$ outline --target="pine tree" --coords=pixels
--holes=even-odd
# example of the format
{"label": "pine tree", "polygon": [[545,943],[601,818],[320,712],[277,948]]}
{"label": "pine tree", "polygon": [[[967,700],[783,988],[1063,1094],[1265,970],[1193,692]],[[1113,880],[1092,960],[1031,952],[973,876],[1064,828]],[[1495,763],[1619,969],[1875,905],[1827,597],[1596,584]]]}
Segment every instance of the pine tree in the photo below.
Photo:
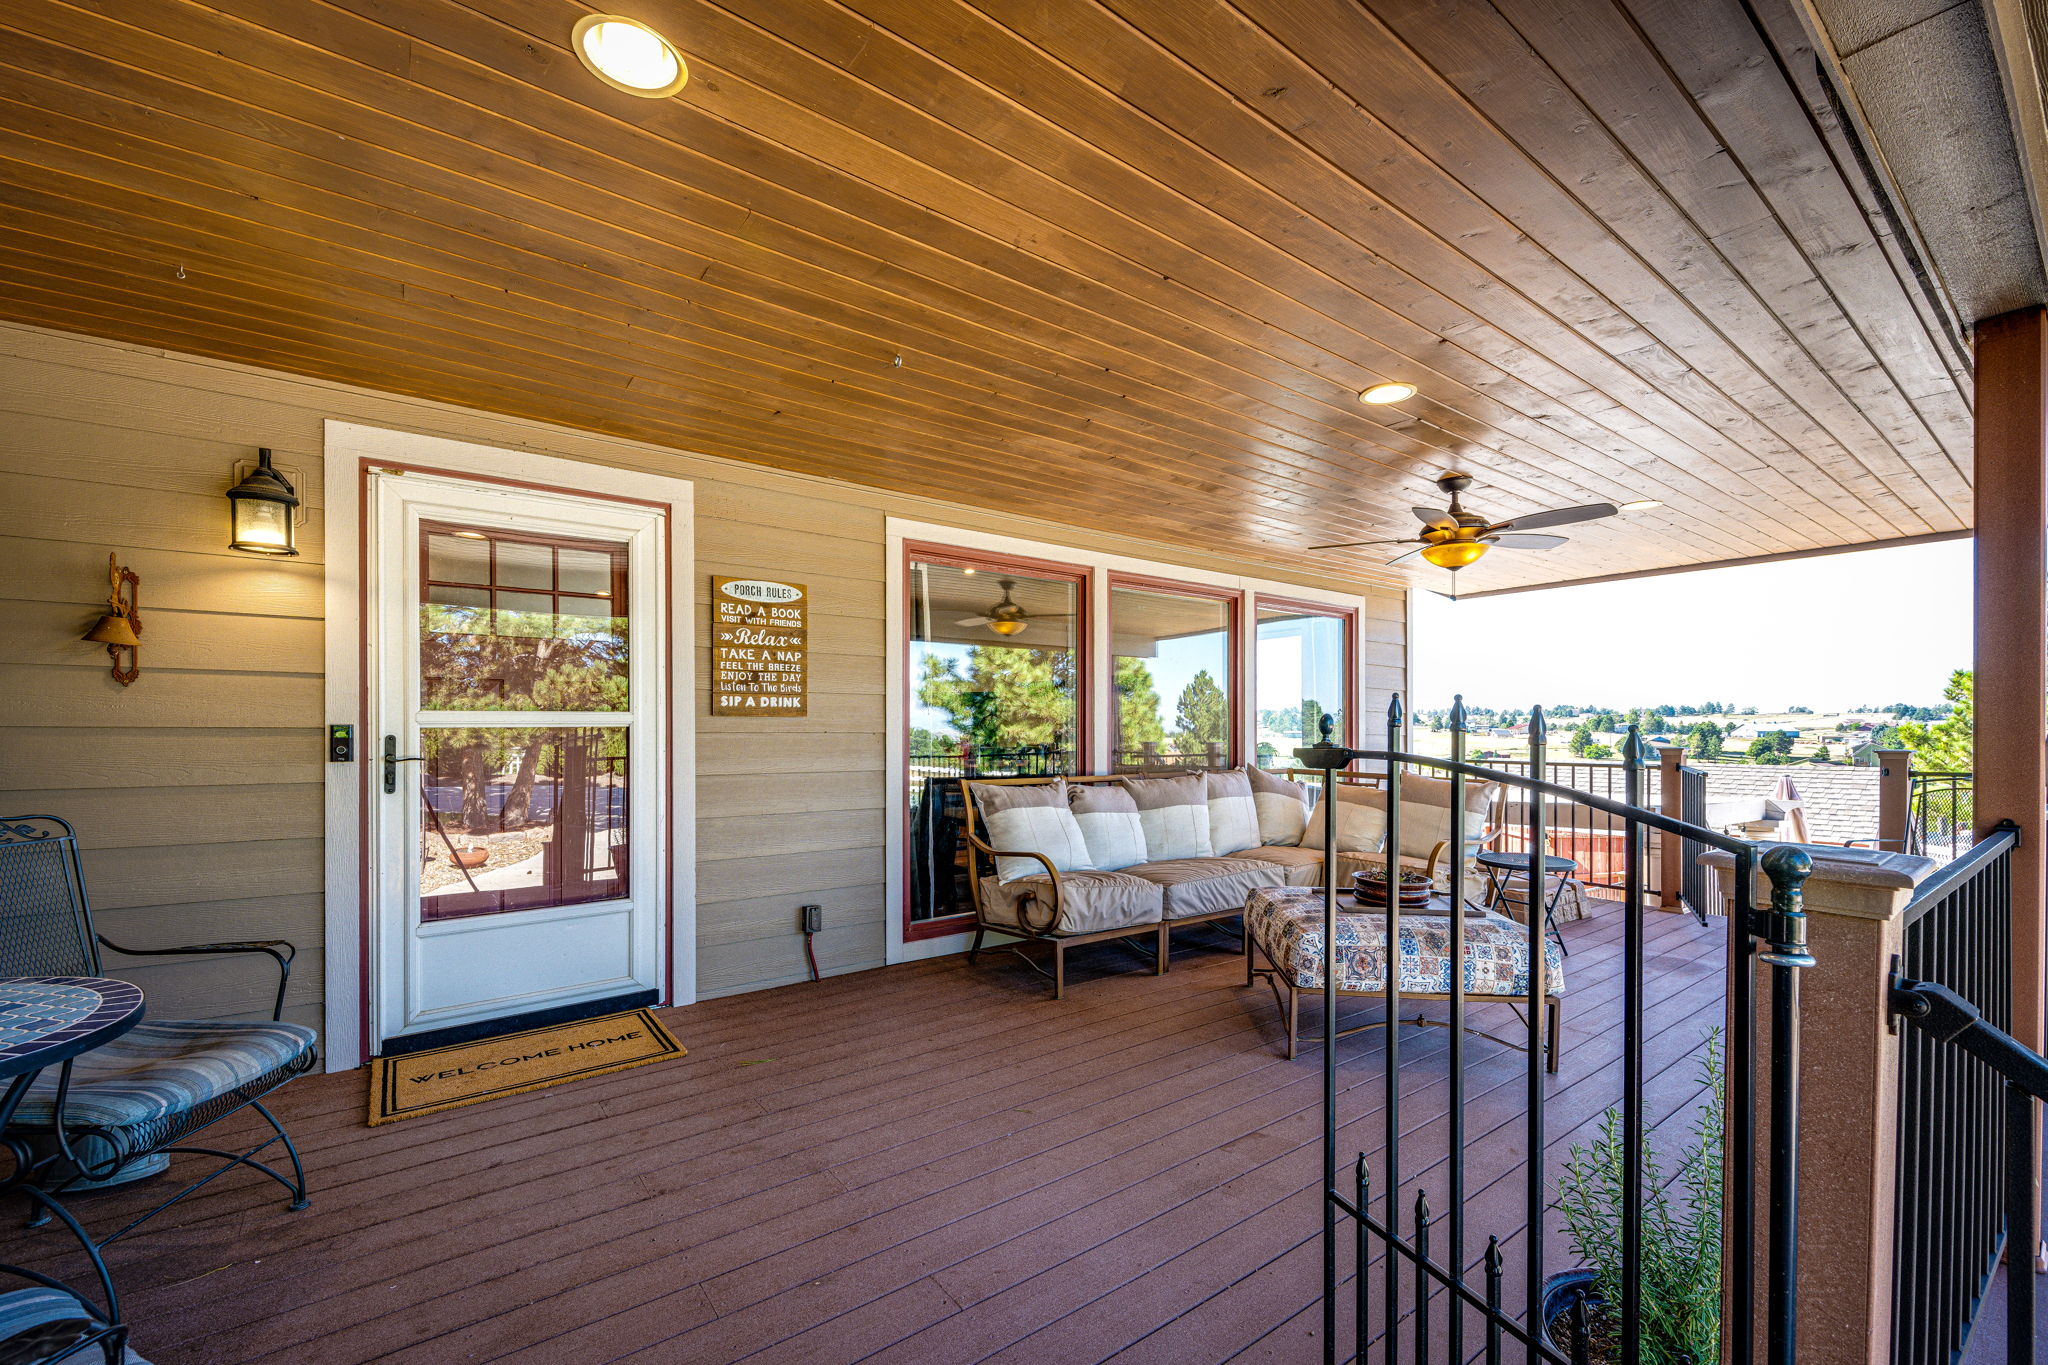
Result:
{"label": "pine tree", "polygon": [[1176,706],[1175,742],[1184,753],[1198,751],[1208,744],[1225,744],[1228,738],[1229,706],[1225,693],[1206,669],[1198,672],[1182,690]]}
{"label": "pine tree", "polygon": [[1973,743],[1974,712],[1973,671],[1960,669],[1953,672],[1943,695],[1954,708],[1946,718],[1931,724],[1910,720],[1897,725],[1898,744],[1912,751],[1912,768],[1921,771],[1971,771],[1974,762]]}

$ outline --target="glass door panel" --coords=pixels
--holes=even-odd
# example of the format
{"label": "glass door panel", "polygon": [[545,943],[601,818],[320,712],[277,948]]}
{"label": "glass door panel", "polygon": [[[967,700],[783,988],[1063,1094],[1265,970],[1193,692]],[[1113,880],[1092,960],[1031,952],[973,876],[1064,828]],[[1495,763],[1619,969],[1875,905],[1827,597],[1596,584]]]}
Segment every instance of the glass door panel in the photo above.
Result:
{"label": "glass door panel", "polygon": [[[628,545],[537,537],[495,528],[421,523],[421,594],[418,634],[423,782],[418,850],[420,919],[423,923],[628,898],[629,702]],[[532,724],[535,712],[590,717],[587,724]]]}
{"label": "glass door panel", "polygon": [[424,730],[424,785],[420,839],[420,899],[423,922],[624,898],[631,894],[626,731],[617,727],[492,727]]}
{"label": "glass door panel", "polygon": [[959,836],[961,778],[1072,773],[1081,769],[1081,648],[1086,575],[1035,574],[913,554],[908,566],[910,637],[908,649],[910,912],[912,924],[967,912],[966,846]]}
{"label": "glass door panel", "polygon": [[1110,630],[1113,660],[1111,692],[1115,741],[1111,760],[1119,772],[1162,768],[1223,768],[1233,763],[1236,729],[1234,718],[1235,601],[1227,598],[1113,583],[1110,595]]}
{"label": "glass door panel", "polygon": [[1336,738],[1342,743],[1349,733],[1346,709],[1350,692],[1350,616],[1261,601],[1257,609],[1256,642],[1257,717],[1256,763],[1263,767],[1291,767],[1293,749],[1316,741],[1324,714],[1334,717]]}

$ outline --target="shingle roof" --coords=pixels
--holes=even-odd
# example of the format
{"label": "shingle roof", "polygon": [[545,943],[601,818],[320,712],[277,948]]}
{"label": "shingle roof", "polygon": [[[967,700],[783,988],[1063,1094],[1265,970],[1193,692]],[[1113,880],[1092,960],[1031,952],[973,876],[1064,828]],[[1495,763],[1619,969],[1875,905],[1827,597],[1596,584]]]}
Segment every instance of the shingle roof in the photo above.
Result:
{"label": "shingle roof", "polygon": [[1707,797],[1710,803],[1769,796],[1782,777],[1790,777],[1802,800],[1810,840],[1819,843],[1844,843],[1877,838],[1878,768],[1812,764],[1764,765],[1700,763],[1692,765],[1708,772]]}

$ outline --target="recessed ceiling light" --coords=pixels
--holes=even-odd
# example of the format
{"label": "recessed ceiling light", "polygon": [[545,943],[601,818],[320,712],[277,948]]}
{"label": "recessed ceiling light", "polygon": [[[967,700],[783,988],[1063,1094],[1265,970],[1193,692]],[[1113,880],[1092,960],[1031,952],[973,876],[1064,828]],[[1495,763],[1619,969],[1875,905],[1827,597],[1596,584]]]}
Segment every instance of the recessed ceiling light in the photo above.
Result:
{"label": "recessed ceiling light", "polygon": [[1664,505],[1660,500],[1650,499],[1643,499],[1619,504],[1619,510],[1631,512],[1651,509]]}
{"label": "recessed ceiling light", "polygon": [[673,95],[686,85],[689,71],[679,51],[658,33],[641,22],[619,15],[595,14],[578,19],[572,31],[572,46],[587,68],[611,86],[635,95],[657,98]]}
{"label": "recessed ceiling light", "polygon": [[1375,385],[1364,390],[1359,396],[1362,401],[1369,404],[1382,405],[1402,402],[1414,397],[1419,391],[1414,384],[1403,382],[1388,382]]}

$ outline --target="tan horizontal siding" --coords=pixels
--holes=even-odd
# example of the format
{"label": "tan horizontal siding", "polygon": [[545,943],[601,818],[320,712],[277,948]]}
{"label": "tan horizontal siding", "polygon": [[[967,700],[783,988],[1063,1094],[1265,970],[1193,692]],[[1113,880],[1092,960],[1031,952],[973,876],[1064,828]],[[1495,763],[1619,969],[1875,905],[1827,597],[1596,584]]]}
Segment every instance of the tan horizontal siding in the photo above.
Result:
{"label": "tan horizontal siding", "polygon": [[[0,716],[0,811],[36,807],[77,821],[96,907],[109,935],[149,946],[222,938],[288,938],[302,947],[288,1016],[319,1024],[323,921],[323,422],[331,417],[693,480],[696,633],[686,657],[699,682],[696,767],[700,992],[716,996],[804,978],[798,905],[822,905],[819,962],[828,974],[879,965],[885,952],[888,806],[886,520],[890,515],[1364,595],[1361,659],[1372,709],[1405,676],[1405,600],[1399,591],[1090,532],[265,371],[0,324]],[[811,601],[811,699],[806,717],[712,717],[700,702],[710,640],[704,611],[713,573],[804,582]],[[225,492],[234,466],[262,445],[295,477],[309,510],[297,560],[264,560],[228,551]],[[150,990],[153,1009],[191,1015],[252,1015],[269,1009],[262,963],[209,959],[120,963]],[[109,550],[143,576],[144,677],[126,690],[107,677],[105,651],[78,641],[104,597]]]}

